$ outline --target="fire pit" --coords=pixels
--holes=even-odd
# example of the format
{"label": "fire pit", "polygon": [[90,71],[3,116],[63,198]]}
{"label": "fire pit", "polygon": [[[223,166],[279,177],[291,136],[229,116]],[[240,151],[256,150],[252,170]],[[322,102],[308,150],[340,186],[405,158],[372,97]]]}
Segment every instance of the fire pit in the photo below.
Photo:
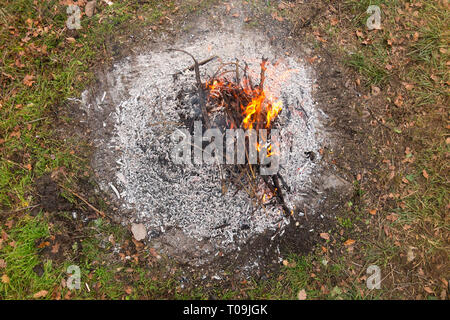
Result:
{"label": "fire pit", "polygon": [[[320,150],[326,138],[320,123],[324,115],[316,106],[312,98],[313,74],[303,63],[301,58],[287,56],[272,48],[265,36],[241,31],[239,35],[223,32],[210,32],[199,35],[194,44],[188,39],[180,40],[171,46],[187,52],[199,61],[197,73],[191,57],[183,52],[167,50],[167,44],[125,59],[99,79],[104,83],[97,90],[83,93],[83,109],[94,132],[95,153],[92,161],[100,187],[109,194],[116,204],[125,224],[142,223],[146,226],[148,240],[153,247],[183,262],[200,265],[232,252],[240,251],[255,237],[263,235],[269,238],[283,234],[285,227],[293,224],[308,211],[308,215],[314,215],[317,207],[324,198],[313,177],[320,175]],[[276,172],[268,175],[258,174],[259,164],[249,165],[247,157],[242,164],[228,164],[224,155],[224,164],[211,163],[177,162],[173,155],[184,133],[194,134],[196,121],[203,125],[202,133],[209,128],[219,128],[224,135],[227,129],[268,129],[268,139],[272,136],[271,131],[277,131],[277,138],[270,143],[258,142],[257,149],[264,147],[267,156],[277,147],[280,157]]]}

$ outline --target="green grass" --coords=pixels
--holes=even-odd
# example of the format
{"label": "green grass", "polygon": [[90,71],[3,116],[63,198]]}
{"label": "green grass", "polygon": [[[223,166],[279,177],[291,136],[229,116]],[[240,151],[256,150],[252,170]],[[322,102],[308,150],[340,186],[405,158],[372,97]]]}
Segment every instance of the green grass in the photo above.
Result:
{"label": "green grass", "polygon": [[367,80],[369,85],[381,85],[385,84],[388,79],[388,74],[386,70],[377,63],[374,62],[363,53],[357,53],[350,55],[346,63],[360,72]]}
{"label": "green grass", "polygon": [[[4,298],[30,298],[35,293],[47,289],[53,285],[59,278],[58,272],[54,271],[51,263],[45,263],[44,272],[40,278],[33,270],[40,262],[36,252],[36,241],[49,236],[48,226],[39,219],[35,219],[28,217],[21,220],[9,234],[8,243],[3,244],[4,248],[0,252],[0,258],[6,261],[7,265],[6,272],[0,272],[7,275],[10,280],[9,284],[0,282],[0,297]],[[9,245],[11,241],[15,241],[15,247]]]}
{"label": "green grass", "polygon": [[[36,242],[58,232],[65,232],[54,225],[50,216],[41,214],[35,218],[27,215],[27,207],[36,204],[34,182],[39,177],[58,168],[64,168],[70,186],[77,186],[77,176],[83,176],[87,168],[87,143],[71,137],[61,137],[56,130],[55,121],[65,122],[71,120],[53,116],[53,112],[63,108],[66,98],[77,97],[90,81],[95,78],[93,66],[101,60],[108,63],[107,45],[111,35],[119,36],[156,22],[175,6],[172,2],[148,1],[143,7],[136,1],[115,2],[111,7],[98,3],[97,14],[90,18],[81,17],[82,30],[71,32],[64,29],[67,16],[65,9],[57,0],[45,1],[20,0],[3,2],[0,15],[0,46],[2,50],[0,86],[0,210],[15,220],[11,231],[0,225],[10,238],[0,247],[0,257],[8,265],[0,274],[9,276],[9,283],[0,282],[0,298],[5,299],[17,298],[24,299],[32,298],[37,291],[48,290],[47,298],[51,297],[63,278],[67,279],[66,269],[71,264],[80,265],[82,272],[82,283],[99,284],[102,292],[84,287],[71,293],[71,298],[106,298],[119,299],[125,297],[125,286],[134,285],[143,287],[141,293],[150,297],[176,296],[176,284],[173,279],[165,280],[161,279],[151,280],[151,271],[144,265],[133,266],[133,272],[124,276],[115,270],[124,264],[119,261],[111,262],[110,247],[105,239],[112,233],[118,241],[124,241],[126,232],[123,227],[117,226],[107,221],[91,224],[86,231],[81,242],[69,250],[67,261],[55,265],[54,261],[44,261],[44,273],[39,277],[33,269],[41,263]],[[32,86],[26,85],[23,81],[26,75],[34,75]],[[70,194],[63,193],[73,204],[79,201]],[[129,298],[137,298],[137,292],[133,291]],[[61,291],[62,297],[68,292],[66,288]],[[15,242],[15,248],[9,245],[10,240]]]}
{"label": "green grass", "polygon": [[[349,65],[356,69],[367,80],[368,84],[380,84],[391,85],[393,79],[380,69],[379,61],[393,64],[396,81],[412,84],[414,89],[402,93],[406,100],[402,119],[396,119],[401,123],[415,123],[411,128],[403,130],[407,136],[408,145],[413,151],[414,160],[412,164],[403,167],[400,174],[410,182],[406,185],[401,183],[392,184],[390,191],[404,195],[396,204],[393,211],[398,214],[399,219],[388,225],[399,230],[398,239],[403,243],[418,248],[422,268],[433,268],[432,261],[437,256],[448,256],[449,244],[448,246],[449,223],[446,211],[449,203],[448,164],[447,157],[450,146],[444,141],[449,135],[445,127],[448,120],[444,105],[448,104],[449,91],[445,84],[449,81],[448,67],[449,55],[448,46],[450,37],[448,31],[449,13],[434,1],[422,1],[420,9],[414,7],[409,14],[403,6],[404,15],[400,17],[407,28],[395,29],[400,24],[392,22],[398,16],[399,2],[385,2],[386,24],[381,32],[384,36],[373,37],[373,43],[359,47],[359,52],[348,59]],[[371,257],[381,262],[394,261],[400,250],[387,241],[371,247]],[[400,45],[405,51],[405,60],[399,60],[393,55],[381,55],[379,48],[384,45],[391,31],[397,39],[407,39]],[[368,3],[350,1],[354,10],[362,10]],[[429,178],[424,178],[424,169]],[[386,46],[385,52],[389,52],[390,48]],[[437,281],[429,282],[439,286]],[[406,233],[403,227],[410,228]],[[443,277],[448,277],[444,270]]]}

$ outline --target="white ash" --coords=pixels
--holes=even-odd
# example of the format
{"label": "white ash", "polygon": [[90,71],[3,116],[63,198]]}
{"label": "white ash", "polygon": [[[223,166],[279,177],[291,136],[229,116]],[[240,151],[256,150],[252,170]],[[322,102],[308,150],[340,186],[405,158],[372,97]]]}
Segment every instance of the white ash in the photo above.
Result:
{"label": "white ash", "polygon": [[[216,165],[175,165],[170,157],[174,144],[169,136],[178,128],[182,128],[180,115],[192,117],[198,116],[198,108],[193,107],[189,93],[195,91],[195,76],[193,71],[186,71],[174,81],[172,74],[193,64],[190,56],[177,52],[168,52],[163,49],[144,53],[117,64],[109,75],[109,79],[114,85],[105,97],[103,91],[96,99],[98,105],[89,108],[102,108],[104,103],[115,105],[115,111],[109,115],[115,126],[111,128],[111,138],[103,148],[98,148],[96,158],[114,156],[115,161],[108,170],[115,173],[115,181],[108,181],[107,176],[100,176],[100,184],[105,191],[111,192],[112,186],[119,191],[123,209],[133,209],[136,213],[134,221],[145,224],[150,240],[172,227],[179,228],[188,236],[198,240],[209,240],[216,250],[227,251],[247,242],[251,237],[269,230],[276,230],[283,227],[287,222],[279,205],[269,205],[264,209],[252,201],[244,190],[237,191],[236,186],[228,184],[228,191],[223,195],[219,167]],[[264,36],[253,33],[210,33],[201,34],[195,41],[180,41],[170,47],[187,50],[200,61],[216,55],[222,58],[200,67],[203,81],[207,80],[217,69],[221,62],[246,61],[249,65],[254,82],[258,83],[261,58],[265,57],[269,59],[265,88],[275,96],[283,99],[283,110],[275,126],[281,133],[281,153],[283,157],[280,172],[291,189],[289,193],[283,190],[288,205],[294,208],[310,182],[310,178],[318,169],[313,161],[306,156],[304,152],[313,152],[318,159],[321,138],[317,133],[319,113],[311,99],[312,80],[309,72],[299,59],[287,57],[269,45],[269,41]],[[182,88],[187,93],[182,106],[177,96]]]}

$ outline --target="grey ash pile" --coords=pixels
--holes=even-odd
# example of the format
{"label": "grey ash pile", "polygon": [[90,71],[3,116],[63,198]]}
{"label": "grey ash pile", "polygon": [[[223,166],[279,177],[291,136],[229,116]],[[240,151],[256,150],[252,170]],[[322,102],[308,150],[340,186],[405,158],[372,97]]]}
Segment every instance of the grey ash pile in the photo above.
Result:
{"label": "grey ash pile", "polygon": [[[238,249],[256,235],[282,229],[289,221],[284,215],[279,204],[275,202],[262,207],[250,198],[245,191],[230,182],[224,195],[220,169],[217,165],[176,165],[171,157],[175,144],[170,137],[175,131],[186,127],[187,122],[201,118],[194,71],[184,69],[192,64],[190,57],[178,52],[168,52],[162,49],[130,57],[115,66],[107,76],[108,89],[84,104],[87,115],[93,117],[100,112],[103,116],[103,125],[95,141],[97,148],[94,160],[101,187],[117,199],[124,211],[132,211],[131,222],[143,223],[147,228],[148,240],[160,245],[161,250],[172,253],[182,250],[199,252],[197,262],[201,264],[218,253]],[[258,78],[262,56],[268,58],[265,87],[283,101],[283,110],[280,114],[275,125],[280,132],[281,161],[280,172],[290,190],[284,190],[285,200],[297,215],[302,215],[302,200],[310,186],[312,176],[318,172],[319,149],[324,138],[319,132],[321,111],[316,108],[311,96],[313,81],[309,72],[299,59],[284,56],[270,47],[264,36],[249,34],[206,33],[194,43],[184,40],[172,45],[190,52],[201,61],[215,55],[220,57],[200,67],[201,77],[205,80],[209,79],[223,62],[246,61],[249,67],[249,73]],[[185,70],[174,77],[181,70]]]}

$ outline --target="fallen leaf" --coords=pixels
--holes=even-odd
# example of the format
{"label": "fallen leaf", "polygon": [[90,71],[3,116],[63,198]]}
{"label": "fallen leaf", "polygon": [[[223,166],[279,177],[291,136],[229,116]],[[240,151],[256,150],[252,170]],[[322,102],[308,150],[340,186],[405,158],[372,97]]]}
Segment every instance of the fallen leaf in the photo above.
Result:
{"label": "fallen leaf", "polygon": [[426,286],[425,288],[424,286],[424,289],[427,293],[432,294],[434,294],[434,292],[431,288]]}
{"label": "fallen leaf", "polygon": [[398,214],[392,213],[386,217],[386,219],[393,222],[397,220],[398,218]]}
{"label": "fallen leaf", "polygon": [[298,300],[306,300],[307,296],[306,291],[303,289],[299,291],[298,294]]}
{"label": "fallen leaf", "polygon": [[45,242],[41,242],[38,246],[39,249],[40,247],[40,249],[50,245],[50,242],[48,241],[43,241]]}
{"label": "fallen leaf", "polygon": [[87,17],[92,17],[94,13],[96,5],[96,0],[94,0],[86,3],[85,8],[85,13]]}
{"label": "fallen leaf", "polygon": [[15,62],[15,66],[18,68],[23,68],[25,65],[22,63],[21,63],[19,59],[16,59]]}
{"label": "fallen leaf", "polygon": [[403,98],[400,94],[394,101],[394,103],[397,107],[401,107],[403,104]]}
{"label": "fallen leaf", "polygon": [[44,290],[42,290],[38,292],[33,295],[34,298],[39,298],[43,297],[47,295],[48,291]]}
{"label": "fallen leaf", "polygon": [[427,179],[429,178],[429,176],[426,170],[424,169],[422,172],[423,176]]}
{"label": "fallen leaf", "polygon": [[369,213],[372,215],[375,215],[377,211],[377,209],[372,209],[370,211],[369,209]]}
{"label": "fallen leaf", "polygon": [[409,83],[404,82],[402,83],[405,88],[405,89],[409,91],[413,89],[414,85],[413,84],[409,84]]}
{"label": "fallen leaf", "polygon": [[27,86],[31,87],[35,82],[34,80],[33,82],[34,76],[32,75],[28,75],[28,74],[24,77],[23,81],[23,85],[24,84]]}
{"label": "fallen leaf", "polygon": [[2,283],[6,284],[10,282],[10,278],[5,274],[3,276],[2,274],[1,281],[2,279]]}
{"label": "fallen leaf", "polygon": [[327,233],[320,233],[320,237],[326,240],[329,240],[329,234]]}
{"label": "fallen leaf", "polygon": [[355,243],[356,241],[352,239],[348,239],[348,240],[344,242],[345,247],[346,246],[349,246]]}
{"label": "fallen leaf", "polygon": [[0,268],[6,268],[7,265],[5,260],[4,259],[0,259]]}
{"label": "fallen leaf", "polygon": [[13,219],[9,220],[5,223],[5,227],[6,226],[9,228],[7,229],[11,229],[13,225],[14,221]]}
{"label": "fallen leaf", "polygon": [[273,12],[275,13],[272,13],[272,18],[280,22],[284,21],[284,18],[279,16],[278,16],[277,12]]}
{"label": "fallen leaf", "polygon": [[59,243],[55,243],[52,247],[51,253],[55,254],[59,252],[60,245]]}
{"label": "fallen leaf", "polygon": [[129,296],[132,292],[132,288],[129,286],[128,285],[125,289],[125,291]]}

